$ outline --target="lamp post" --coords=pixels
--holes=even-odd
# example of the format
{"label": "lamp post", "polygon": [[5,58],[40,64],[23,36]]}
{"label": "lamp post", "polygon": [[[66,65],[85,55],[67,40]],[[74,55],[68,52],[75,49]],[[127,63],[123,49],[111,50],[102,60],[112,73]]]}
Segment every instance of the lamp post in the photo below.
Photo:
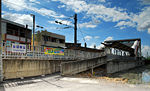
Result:
{"label": "lamp post", "polygon": [[34,43],[34,39],[35,27],[35,15],[34,14],[30,14],[33,18],[33,42],[32,40],[33,44],[33,55],[34,53],[35,49],[34,46],[35,48]]}

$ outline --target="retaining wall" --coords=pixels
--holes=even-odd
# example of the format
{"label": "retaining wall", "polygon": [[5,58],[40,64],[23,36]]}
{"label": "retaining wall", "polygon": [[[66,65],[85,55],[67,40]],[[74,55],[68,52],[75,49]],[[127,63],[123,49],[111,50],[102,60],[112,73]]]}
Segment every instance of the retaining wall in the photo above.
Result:
{"label": "retaining wall", "polygon": [[144,61],[139,60],[134,57],[127,57],[112,55],[108,55],[107,58],[107,73],[113,73],[125,70],[137,67],[137,66],[141,66],[144,65]]}
{"label": "retaining wall", "polygon": [[36,59],[38,60],[28,59],[3,59],[3,73],[4,79],[8,79],[17,78],[26,77],[35,76],[49,74],[54,73],[60,71],[60,65],[61,61],[59,60],[54,60],[56,61],[50,60],[40,60]]}
{"label": "retaining wall", "polygon": [[71,75],[85,71],[89,69],[91,69],[97,67],[101,65],[106,64],[106,57],[104,56],[105,57],[101,57],[85,60],[76,61],[70,62],[63,62],[61,65],[61,75]]}

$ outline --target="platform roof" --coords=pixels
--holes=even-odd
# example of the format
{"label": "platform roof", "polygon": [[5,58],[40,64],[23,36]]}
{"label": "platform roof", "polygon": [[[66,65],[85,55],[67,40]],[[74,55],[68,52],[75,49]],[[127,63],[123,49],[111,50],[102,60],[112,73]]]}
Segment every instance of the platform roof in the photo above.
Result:
{"label": "platform roof", "polygon": [[119,41],[112,41],[111,43],[107,43],[107,42],[101,44],[103,44],[107,47],[121,49],[119,50],[128,51],[130,53],[131,53],[132,56],[134,56],[134,49],[128,46],[118,42]]}
{"label": "platform roof", "polygon": [[117,40],[112,40],[104,41],[108,43],[115,42],[126,42],[133,41],[137,41],[135,40],[141,41],[141,39],[140,38],[137,38],[133,39],[129,39]]}

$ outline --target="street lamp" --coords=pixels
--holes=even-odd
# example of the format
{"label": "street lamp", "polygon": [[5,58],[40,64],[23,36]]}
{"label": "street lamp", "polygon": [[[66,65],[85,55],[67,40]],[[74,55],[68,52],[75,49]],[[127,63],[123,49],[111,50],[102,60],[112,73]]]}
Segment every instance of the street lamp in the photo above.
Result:
{"label": "street lamp", "polygon": [[36,26],[35,33],[37,33],[37,29],[39,31],[38,29],[43,29],[44,27],[37,25]]}
{"label": "street lamp", "polygon": [[34,14],[30,14],[33,18],[33,54],[35,49],[34,46],[34,39],[35,27],[35,15]]}
{"label": "street lamp", "polygon": [[42,28],[43,30],[44,27],[37,25],[35,26],[38,28]]}

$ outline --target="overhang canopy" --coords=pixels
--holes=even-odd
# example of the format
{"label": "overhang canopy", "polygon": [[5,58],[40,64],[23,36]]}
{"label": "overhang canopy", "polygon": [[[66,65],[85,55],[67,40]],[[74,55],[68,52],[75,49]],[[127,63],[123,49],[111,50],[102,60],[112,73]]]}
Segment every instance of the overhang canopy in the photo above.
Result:
{"label": "overhang canopy", "polygon": [[105,42],[107,43],[101,43],[103,44],[107,47],[121,49],[119,50],[127,51],[131,53],[131,55],[134,55],[134,49],[130,47],[118,42],[119,41],[114,41],[110,43]]}

